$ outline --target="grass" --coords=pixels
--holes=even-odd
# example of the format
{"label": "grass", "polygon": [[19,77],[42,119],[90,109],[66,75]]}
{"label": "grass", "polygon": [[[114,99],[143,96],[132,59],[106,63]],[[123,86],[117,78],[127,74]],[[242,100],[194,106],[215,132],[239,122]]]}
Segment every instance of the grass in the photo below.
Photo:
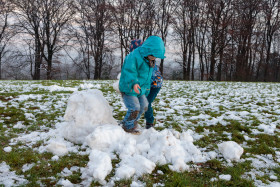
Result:
{"label": "grass", "polygon": [[[278,84],[269,85],[263,84],[247,83],[251,86],[250,91],[257,90],[263,100],[255,101],[259,97],[253,94],[249,97],[232,95],[232,90],[238,90],[242,83],[165,81],[165,85],[154,102],[155,116],[165,115],[165,119],[160,121],[164,127],[156,127],[156,131],[168,128],[181,132],[190,128],[198,135],[203,135],[202,137],[194,140],[195,145],[208,151],[217,151],[217,145],[223,141],[234,141],[241,145],[245,145],[242,157],[243,161],[229,164],[220,156],[204,163],[188,163],[190,171],[181,173],[170,170],[168,165],[157,165],[152,173],[139,176],[138,180],[148,186],[159,184],[167,186],[255,186],[254,179],[243,177],[245,173],[254,169],[252,162],[245,159],[259,155],[271,155],[275,163],[278,157],[275,152],[280,150],[280,128],[278,124],[274,134],[252,133],[261,124],[269,124],[276,121],[279,116],[274,111],[264,110],[260,117],[251,114],[250,111],[259,107],[268,107],[272,102],[265,102],[266,95],[263,91],[267,89],[271,93],[280,88]],[[27,186],[55,186],[60,179],[67,179],[74,184],[78,184],[82,182],[80,169],[65,177],[61,175],[63,169],[74,166],[85,168],[89,160],[88,155],[82,155],[71,153],[60,158],[56,161],[52,160],[53,155],[49,153],[41,153],[33,150],[38,148],[46,142],[40,140],[30,147],[24,141],[11,146],[12,152],[5,152],[3,148],[8,147],[11,139],[18,136],[22,133],[29,133],[35,131],[43,131],[54,128],[55,124],[60,121],[65,112],[67,99],[73,91],[57,91],[51,92],[40,86],[48,86],[55,85],[63,87],[77,87],[81,84],[89,83],[94,84],[99,84],[104,95],[107,99],[115,112],[114,118],[120,122],[127,111],[120,111],[122,101],[111,86],[114,81],[92,81],[88,82],[80,81],[9,81],[9,85],[16,85],[18,89],[5,88],[5,81],[0,81],[0,160],[6,162],[17,175],[23,175],[29,182]],[[214,125],[208,125],[208,120],[224,115],[229,111],[237,112],[248,111],[251,115],[239,117],[243,120],[224,119],[227,125],[223,125],[219,122]],[[267,174],[256,177],[268,185],[270,181],[280,181],[280,166],[263,170]],[[108,182],[115,174],[115,169],[121,159],[112,159],[113,169],[106,179]],[[40,95],[40,98],[30,98],[26,100],[14,102],[14,98],[31,94]],[[126,180],[115,181],[115,186],[130,186],[134,179],[130,178]],[[215,110],[210,109],[208,101],[209,98],[220,101]],[[201,114],[210,115],[210,119],[189,120],[189,118]],[[165,112],[177,105],[189,107],[181,110],[174,109],[174,114]],[[36,164],[31,169],[25,172],[21,171],[24,164]],[[228,174],[232,177],[229,182],[218,178],[222,174]],[[27,128],[21,129],[12,128],[20,121]],[[271,172],[279,179],[272,180],[268,177]],[[280,104],[278,99],[279,95],[275,95],[276,106]],[[95,180],[90,186],[101,186]],[[33,89],[26,89],[31,85],[39,85]],[[34,118],[27,117],[25,113],[33,114]],[[164,107],[159,105],[160,101],[167,103]],[[176,103],[177,98],[186,98]],[[258,85],[262,87],[261,91],[257,89]],[[246,140],[245,135],[253,139]],[[5,91],[1,93],[1,85]],[[242,93],[239,89],[235,94]],[[142,118],[139,122],[146,123]],[[65,103],[57,106],[58,102]],[[273,115],[268,118],[264,115]],[[42,111],[42,105],[46,110]],[[193,110],[192,106],[198,108]],[[213,182],[213,178],[218,179]]]}

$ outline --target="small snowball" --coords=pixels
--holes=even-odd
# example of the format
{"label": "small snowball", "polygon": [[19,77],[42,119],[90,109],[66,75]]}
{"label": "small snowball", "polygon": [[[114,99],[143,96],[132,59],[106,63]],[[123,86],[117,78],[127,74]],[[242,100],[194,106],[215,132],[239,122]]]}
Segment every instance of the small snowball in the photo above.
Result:
{"label": "small snowball", "polygon": [[98,150],[92,150],[92,151],[89,157],[90,160],[88,164],[90,174],[96,179],[99,181],[104,181],[105,177],[111,172],[112,168],[111,158],[110,158],[109,154],[106,153]]}
{"label": "small snowball", "polygon": [[68,152],[68,150],[65,144],[56,142],[51,142],[46,148],[46,150],[54,154],[54,155],[63,156],[67,154]]}
{"label": "small snowball", "polygon": [[210,180],[211,182],[218,181],[218,179],[214,177],[215,178],[211,178]]}
{"label": "small snowball", "polygon": [[219,179],[228,181],[231,180],[231,175],[219,175]]}
{"label": "small snowball", "polygon": [[220,144],[218,144],[218,148],[221,153],[222,153],[224,158],[227,160],[233,161],[237,161],[241,159],[240,158],[244,151],[244,149],[239,145],[235,142],[233,141],[226,141],[228,142],[224,142]]}
{"label": "small snowball", "polygon": [[60,181],[56,184],[59,185],[60,185],[64,187],[73,187],[74,186],[68,179],[64,180],[66,179],[63,179],[59,180]]}
{"label": "small snowball", "polygon": [[52,157],[51,160],[55,161],[59,160],[59,157],[56,155]]}
{"label": "small snowball", "polygon": [[164,174],[161,170],[158,170],[157,173],[161,175]]}
{"label": "small snowball", "polygon": [[4,150],[6,152],[11,152],[12,151],[12,147],[8,146],[10,147],[5,147]]}

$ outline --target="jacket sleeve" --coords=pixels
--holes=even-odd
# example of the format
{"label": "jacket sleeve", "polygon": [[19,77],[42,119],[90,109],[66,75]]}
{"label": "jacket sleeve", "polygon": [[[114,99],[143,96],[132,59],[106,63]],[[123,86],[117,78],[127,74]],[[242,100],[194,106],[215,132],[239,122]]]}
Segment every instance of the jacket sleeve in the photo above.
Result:
{"label": "jacket sleeve", "polygon": [[132,90],[134,88],[132,87],[136,84],[139,84],[138,77],[138,64],[137,59],[133,56],[128,56],[125,60],[122,73],[125,77],[125,81]]}

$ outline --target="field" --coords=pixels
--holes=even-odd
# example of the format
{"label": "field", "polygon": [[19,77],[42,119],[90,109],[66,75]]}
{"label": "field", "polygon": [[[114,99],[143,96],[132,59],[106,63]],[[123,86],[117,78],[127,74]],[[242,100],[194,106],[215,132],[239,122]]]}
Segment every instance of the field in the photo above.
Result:
{"label": "field", "polygon": [[[23,185],[31,186],[76,185],[74,184],[97,186],[95,185],[120,186],[130,185],[135,186],[280,186],[280,84],[276,83],[208,82],[165,81],[163,87],[154,103],[154,111],[157,121],[155,129],[159,131],[167,129],[184,132],[190,129],[194,140],[193,144],[205,155],[212,155],[212,159],[207,159],[203,162],[188,162],[189,170],[182,172],[171,171],[167,164],[163,165],[157,164],[152,173],[121,180],[115,180],[115,169],[120,161],[118,158],[112,160],[113,169],[102,184],[94,179],[85,179],[82,174],[89,161],[89,148],[83,145],[74,144],[75,150],[64,156],[56,157],[50,152],[42,151],[41,147],[46,145],[48,138],[46,134],[55,128],[56,124],[64,121],[64,115],[68,99],[73,92],[88,89],[100,89],[112,108],[114,118],[119,121],[125,116],[126,109],[119,94],[113,89],[112,84],[116,81],[110,80],[107,81],[0,81],[0,185],[11,186]],[[238,162],[227,162],[218,150],[218,144],[227,141],[235,141],[245,150]],[[139,122],[144,128],[145,122],[142,117]],[[226,180],[225,175],[230,176],[230,180]]]}

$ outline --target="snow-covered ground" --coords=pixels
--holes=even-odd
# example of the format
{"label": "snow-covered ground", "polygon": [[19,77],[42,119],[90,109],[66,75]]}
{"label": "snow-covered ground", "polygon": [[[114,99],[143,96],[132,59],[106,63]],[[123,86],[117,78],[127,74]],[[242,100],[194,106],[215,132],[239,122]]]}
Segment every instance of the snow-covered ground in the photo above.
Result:
{"label": "snow-covered ground", "polygon": [[[280,186],[280,144],[279,140],[280,130],[280,84],[270,83],[247,83],[166,81],[154,103],[155,115],[157,121],[156,127],[148,130],[144,129],[144,119],[139,120],[142,126],[142,134],[137,136],[125,133],[118,124],[118,120],[122,119],[126,109],[119,94],[112,88],[114,81],[60,81],[56,82],[40,81],[0,81],[0,112],[0,125],[3,136],[10,137],[8,144],[1,144],[1,148],[4,154],[12,153],[16,149],[32,148],[34,152],[41,154],[48,152],[54,154],[49,161],[58,161],[66,155],[73,154],[89,157],[85,167],[75,166],[65,167],[59,175],[58,180],[54,176],[57,185],[68,186],[76,185],[66,178],[76,172],[80,172],[81,186],[89,186],[94,180],[105,186],[113,186],[122,179],[132,179],[131,186],[146,186],[144,182],[140,180],[141,176],[155,172],[160,175],[165,175],[161,170],[155,171],[157,165],[167,165],[170,170],[176,172],[191,172],[210,160],[217,159],[226,167],[231,167],[238,163],[251,162],[250,168],[243,173],[242,178],[253,180],[256,186]],[[22,174],[17,175],[7,163],[9,161],[5,160],[0,162],[0,183],[6,186],[23,185],[29,183],[24,174],[39,163],[27,163],[22,166]],[[216,177],[210,178],[209,182],[234,180],[232,176],[227,173],[217,172]],[[23,116],[18,117],[6,115],[8,110],[14,108]],[[254,146],[269,146],[269,151],[254,151]],[[271,137],[271,144],[262,141],[260,136]],[[154,186],[160,186],[165,184],[157,183]],[[30,124],[37,127],[30,129]],[[37,184],[44,185],[39,180]],[[212,141],[207,142],[207,138]]]}

